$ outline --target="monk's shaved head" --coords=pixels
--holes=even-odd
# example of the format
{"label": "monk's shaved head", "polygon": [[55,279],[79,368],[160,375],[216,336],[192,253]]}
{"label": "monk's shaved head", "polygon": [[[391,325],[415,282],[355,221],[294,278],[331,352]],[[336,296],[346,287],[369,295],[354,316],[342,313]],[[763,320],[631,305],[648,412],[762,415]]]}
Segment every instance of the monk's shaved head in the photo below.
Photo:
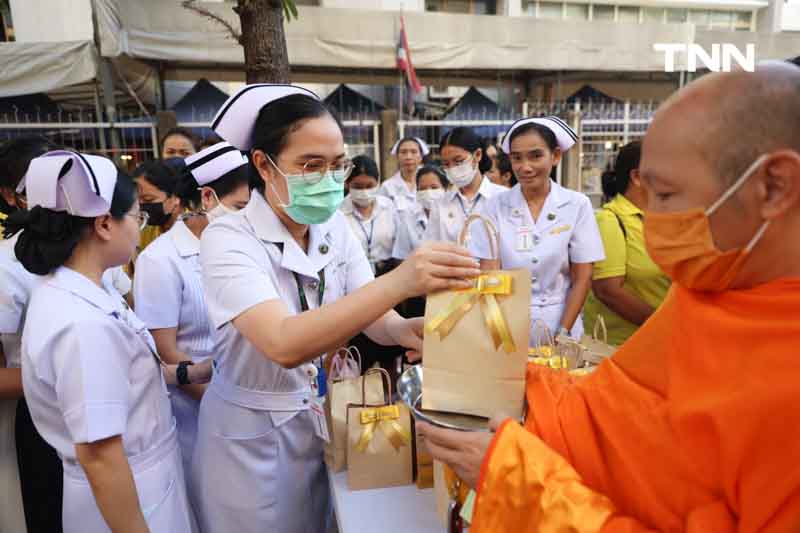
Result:
{"label": "monk's shaved head", "polygon": [[654,121],[668,121],[675,134],[689,136],[688,141],[692,148],[700,152],[725,182],[735,180],[759,155],[781,149],[791,149],[800,153],[800,68],[789,62],[766,62],[758,65],[755,73],[741,72],[706,75],[671,97],[659,111]]}

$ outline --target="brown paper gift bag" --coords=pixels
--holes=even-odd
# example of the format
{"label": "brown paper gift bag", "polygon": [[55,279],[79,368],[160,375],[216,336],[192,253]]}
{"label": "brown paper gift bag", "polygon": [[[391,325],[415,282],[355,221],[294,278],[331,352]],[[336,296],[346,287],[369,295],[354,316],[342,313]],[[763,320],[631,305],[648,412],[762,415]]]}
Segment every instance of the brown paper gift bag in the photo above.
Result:
{"label": "brown paper gift bag", "polygon": [[386,395],[384,400],[372,405],[366,403],[365,390],[359,404],[347,406],[347,459],[348,487],[352,490],[356,490],[391,487],[411,484],[413,480],[411,422],[410,413],[404,405],[391,402],[392,394],[390,376],[384,369],[370,369],[365,375],[364,384],[371,375],[377,375],[384,378]]}
{"label": "brown paper gift bag", "polygon": [[[530,308],[531,288],[530,273],[526,270],[484,271],[471,289],[441,292],[427,296],[423,350],[424,379],[423,383],[422,406],[426,409],[489,417],[500,412],[519,418],[523,411],[526,369],[530,332]],[[493,254],[497,255],[497,232],[490,220],[474,214],[467,219],[458,241],[463,244],[468,234],[470,223],[476,220],[482,221],[488,234]]]}
{"label": "brown paper gift bag", "polygon": [[[602,315],[598,315],[595,322],[592,335],[583,334],[580,343],[584,350],[583,359],[593,364],[600,364],[604,359],[612,356],[615,352],[617,348],[607,343],[607,329]],[[602,333],[602,341],[599,334]]]}
{"label": "brown paper gift bag", "polygon": [[382,380],[381,376],[373,373],[368,376],[361,376],[361,357],[357,348],[352,347],[338,350],[333,356],[330,366],[325,407],[326,418],[331,441],[325,444],[325,462],[333,472],[337,473],[346,470],[347,442],[347,405],[362,402],[362,388],[365,388],[366,399],[368,403],[380,403],[384,396]]}

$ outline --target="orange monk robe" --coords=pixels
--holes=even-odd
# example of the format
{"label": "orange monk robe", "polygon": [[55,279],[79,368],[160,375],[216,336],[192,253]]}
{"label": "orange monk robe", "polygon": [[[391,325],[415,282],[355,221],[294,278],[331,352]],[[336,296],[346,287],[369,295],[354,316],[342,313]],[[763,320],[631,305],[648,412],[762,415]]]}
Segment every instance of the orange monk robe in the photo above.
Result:
{"label": "orange monk robe", "polygon": [[629,532],[664,531],[703,533],[750,532],[800,532],[800,279],[784,279],[743,291],[697,293],[675,286],[657,313],[609,360],[588,377],[574,379],[533,364],[528,367],[527,401],[531,409],[524,427],[508,420],[498,431],[482,467],[471,533],[578,531]]}

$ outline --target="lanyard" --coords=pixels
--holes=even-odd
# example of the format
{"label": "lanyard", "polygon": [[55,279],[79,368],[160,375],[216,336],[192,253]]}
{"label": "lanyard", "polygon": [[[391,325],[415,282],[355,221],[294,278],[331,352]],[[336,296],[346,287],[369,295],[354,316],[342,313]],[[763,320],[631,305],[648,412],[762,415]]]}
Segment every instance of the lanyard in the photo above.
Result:
{"label": "lanyard", "polygon": [[480,198],[480,193],[478,193],[475,198],[475,199],[470,208],[468,212],[465,206],[464,207],[464,202],[460,194],[456,194],[456,198],[458,199],[460,207],[465,217],[467,219],[477,205]]}
{"label": "lanyard", "polygon": [[[301,306],[301,311],[305,312],[309,310],[309,306],[305,291],[299,276],[296,272],[292,272],[297,285],[299,298]],[[325,287],[325,274],[323,269],[318,272],[318,274],[320,281],[318,288],[318,298],[319,306],[322,306]]]}
{"label": "lanyard", "polygon": [[364,225],[361,220],[355,217],[366,239],[367,243],[367,256],[369,257],[371,254],[371,245],[373,238],[375,222],[377,217],[376,216],[372,218],[370,225],[370,230],[368,234]]}

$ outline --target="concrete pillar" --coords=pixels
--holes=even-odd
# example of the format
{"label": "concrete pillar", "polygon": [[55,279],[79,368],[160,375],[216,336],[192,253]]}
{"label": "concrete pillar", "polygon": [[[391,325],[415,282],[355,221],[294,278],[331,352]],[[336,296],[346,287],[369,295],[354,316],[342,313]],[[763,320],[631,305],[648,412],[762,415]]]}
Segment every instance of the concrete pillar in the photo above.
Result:
{"label": "concrete pillar", "polygon": [[110,132],[111,151],[110,156],[117,164],[121,166],[120,151],[121,144],[118,130],[114,128],[113,124],[117,121],[117,112],[114,89],[114,79],[112,73],[110,64],[108,59],[103,58],[99,61],[98,68],[98,76],[102,87],[103,107],[105,114],[105,118],[111,125]]}
{"label": "concrete pillar", "polygon": [[381,112],[380,144],[381,146],[381,174],[384,180],[393,175],[398,169],[396,156],[392,156],[390,152],[392,147],[398,140],[398,111],[390,108]]}
{"label": "concrete pillar", "polygon": [[[578,191],[582,190],[581,164],[580,157],[581,147],[579,138],[578,143],[570,150],[563,155],[561,165],[561,181],[564,186],[570,189]],[[579,119],[578,114],[574,111],[567,112],[567,123],[577,132],[579,132]]]}

